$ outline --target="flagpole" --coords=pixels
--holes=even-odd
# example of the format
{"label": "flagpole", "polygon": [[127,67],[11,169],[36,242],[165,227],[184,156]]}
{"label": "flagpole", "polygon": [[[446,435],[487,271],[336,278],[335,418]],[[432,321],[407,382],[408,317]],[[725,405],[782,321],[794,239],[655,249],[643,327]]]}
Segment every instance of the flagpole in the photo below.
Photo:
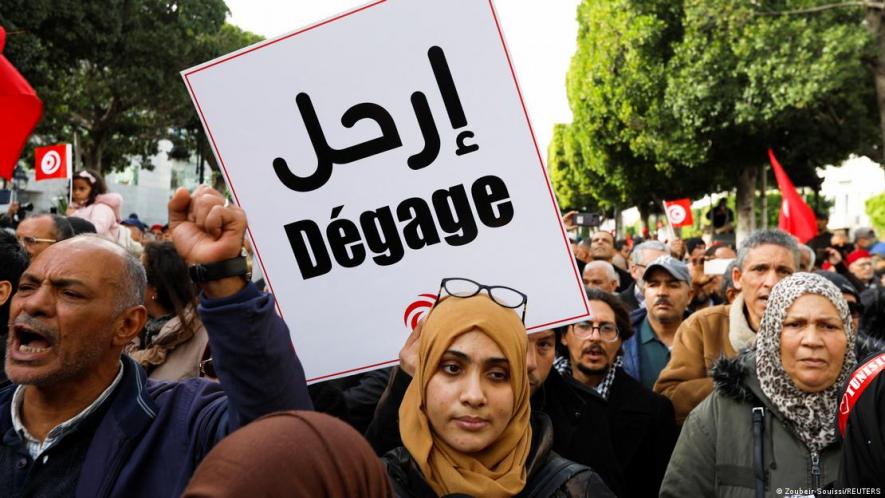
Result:
{"label": "flagpole", "polygon": [[667,223],[669,239],[668,242],[675,240],[676,236],[674,228],[669,217],[669,214],[667,210],[666,202],[662,201],[662,205],[665,216]]}

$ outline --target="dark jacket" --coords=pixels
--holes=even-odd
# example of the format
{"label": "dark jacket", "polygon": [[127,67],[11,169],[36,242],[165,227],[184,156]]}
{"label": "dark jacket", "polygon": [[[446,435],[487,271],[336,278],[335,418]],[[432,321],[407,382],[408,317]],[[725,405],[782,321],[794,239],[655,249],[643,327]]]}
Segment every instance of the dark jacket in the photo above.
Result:
{"label": "dark jacket", "polygon": [[[619,495],[632,498],[657,497],[669,460],[677,439],[679,430],[675,422],[673,407],[666,397],[652,392],[621,369],[617,370],[608,400],[605,402],[605,415],[615,456],[624,477]],[[583,391],[585,400],[593,390],[570,377],[564,378],[575,391]],[[593,452],[593,448],[587,447],[584,452]],[[584,429],[593,432],[593,427]],[[560,422],[554,419],[554,424]]]}
{"label": "dark jacket", "polygon": [[661,497],[712,496],[725,497],[755,497],[755,481],[753,408],[763,408],[762,441],[765,496],[771,498],[784,497],[783,489],[812,489],[829,487],[836,478],[840,454],[839,444],[831,444],[818,455],[812,454],[787,425],[783,415],[762,392],[755,370],[755,353],[746,353],[732,359],[721,359],[714,365],[713,374],[716,390],[691,412],[685,422],[661,489]]}
{"label": "dark jacket", "polygon": [[622,292],[634,286],[635,282],[631,275],[629,271],[624,270],[617,266],[613,265],[612,266],[618,275],[619,279],[619,284],[616,290],[618,292]]}
{"label": "dark jacket", "polygon": [[635,281],[629,287],[619,293],[618,295],[628,312],[632,312],[635,310],[640,308],[640,304],[635,294]]}
{"label": "dark jacket", "polygon": [[[533,413],[531,421],[532,425],[532,438],[531,447],[526,463],[527,479],[526,486],[516,497],[558,498],[599,497],[611,498],[615,496],[606,486],[599,476],[589,468],[561,458],[553,450],[553,429],[550,421],[543,413]],[[387,453],[382,459],[390,478],[395,495],[399,498],[433,498],[437,496],[425,481],[418,466],[404,447],[399,447]]]}
{"label": "dark jacket", "polygon": [[[107,401],[108,405],[91,441],[81,468],[75,496],[86,498],[111,497],[179,497],[199,462],[228,433],[265,414],[282,410],[311,409],[302,367],[294,352],[286,326],[275,312],[273,296],[260,293],[251,283],[237,295],[217,300],[202,299],[198,311],[207,330],[215,367],[221,383],[196,378],[177,383],[148,380],[143,369],[128,356],[123,356],[123,375],[120,383]],[[10,404],[16,386],[10,385],[0,391],[0,427],[4,446],[15,446],[22,458],[28,453],[12,427]]]}

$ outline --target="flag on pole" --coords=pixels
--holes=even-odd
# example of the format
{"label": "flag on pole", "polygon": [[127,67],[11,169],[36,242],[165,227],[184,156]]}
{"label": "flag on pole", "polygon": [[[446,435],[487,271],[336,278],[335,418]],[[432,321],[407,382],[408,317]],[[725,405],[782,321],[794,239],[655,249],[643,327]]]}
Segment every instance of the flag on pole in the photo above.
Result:
{"label": "flag on pole", "polygon": [[15,166],[27,140],[40,118],[43,105],[33,89],[24,78],[2,54],[6,35],[4,28],[0,27],[0,177],[11,180]]}
{"label": "flag on pole", "polygon": [[798,193],[791,181],[776,158],[771,148],[767,150],[770,160],[782,197],[782,202],[779,217],[778,228],[793,235],[803,244],[818,234],[815,214],[811,208],[807,205]]}
{"label": "flag on pole", "polygon": [[70,179],[72,174],[71,161],[71,144],[58,144],[41,147],[35,147],[35,175],[36,181],[51,179]]}
{"label": "flag on pole", "polygon": [[664,201],[664,208],[671,226],[675,227],[688,226],[692,226],[694,223],[691,207],[691,200],[688,198],[684,198],[671,201]]}

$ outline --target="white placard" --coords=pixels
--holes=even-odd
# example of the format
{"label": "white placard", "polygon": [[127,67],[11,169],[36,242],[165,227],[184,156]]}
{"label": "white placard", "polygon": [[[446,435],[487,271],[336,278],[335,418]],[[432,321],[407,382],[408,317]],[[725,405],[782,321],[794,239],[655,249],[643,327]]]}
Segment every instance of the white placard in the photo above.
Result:
{"label": "white placard", "polygon": [[247,211],[253,243],[310,382],[394,364],[414,318],[429,310],[443,277],[465,277],[487,285],[504,285],[528,294],[525,322],[530,333],[587,318],[589,313],[582,286],[491,2],[483,0],[383,0],[300,30],[253,46],[182,72],[185,81],[236,202]]}

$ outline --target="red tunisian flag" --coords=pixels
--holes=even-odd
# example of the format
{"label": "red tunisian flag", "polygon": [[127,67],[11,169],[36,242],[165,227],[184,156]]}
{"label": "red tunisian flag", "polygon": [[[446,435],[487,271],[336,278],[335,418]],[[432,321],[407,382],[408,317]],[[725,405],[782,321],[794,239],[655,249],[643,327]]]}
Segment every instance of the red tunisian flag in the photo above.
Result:
{"label": "red tunisian flag", "polygon": [[818,233],[817,229],[816,218],[812,210],[804,201],[797,192],[793,184],[775,157],[773,151],[769,147],[768,152],[770,160],[782,197],[782,203],[779,215],[779,228],[795,236],[803,243],[814,237]]}
{"label": "red tunisian flag", "polygon": [[4,29],[0,26],[0,177],[11,179],[15,165],[27,140],[40,118],[42,111],[43,105],[33,89],[17,70],[2,54],[6,34]]}
{"label": "red tunisian flag", "polygon": [[66,179],[71,178],[72,174],[71,167],[71,144],[58,144],[35,148],[35,177],[36,181],[51,179]]}
{"label": "red tunisian flag", "polygon": [[694,224],[691,208],[691,200],[688,198],[684,198],[671,201],[664,201],[664,205],[668,219],[672,227],[691,226]]}

